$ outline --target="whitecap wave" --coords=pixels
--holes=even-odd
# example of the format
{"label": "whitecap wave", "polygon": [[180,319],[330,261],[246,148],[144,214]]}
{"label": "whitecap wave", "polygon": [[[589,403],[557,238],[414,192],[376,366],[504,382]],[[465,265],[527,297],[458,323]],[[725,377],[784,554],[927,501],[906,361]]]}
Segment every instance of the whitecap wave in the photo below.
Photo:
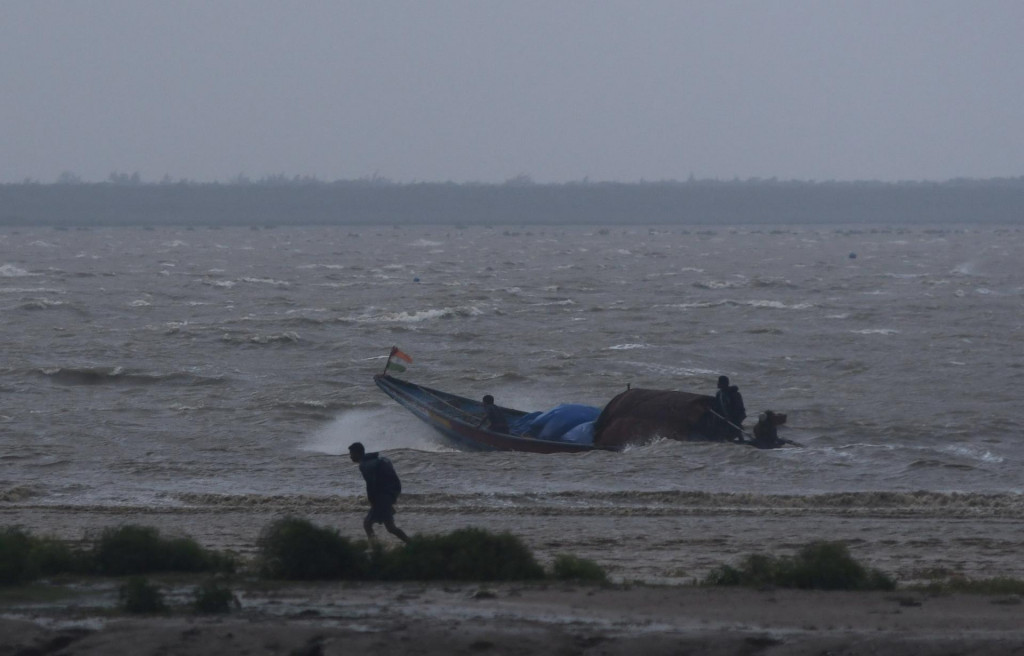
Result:
{"label": "whitecap wave", "polygon": [[244,277],[239,280],[242,282],[253,284],[266,284],[276,286],[281,286],[285,287],[290,286],[290,282],[268,278]]}
{"label": "whitecap wave", "polygon": [[439,319],[448,319],[456,317],[479,316],[484,313],[477,308],[472,306],[452,307],[438,308],[409,312],[410,311],[389,312],[373,315],[365,315],[348,319],[360,323],[372,323],[376,322],[391,323],[415,323]]}
{"label": "whitecap wave", "polygon": [[26,270],[11,264],[0,265],[0,277],[12,278],[19,277],[24,277],[36,275],[31,273]]}
{"label": "whitecap wave", "polygon": [[759,307],[777,309],[783,309],[802,310],[814,307],[813,304],[807,303],[797,303],[792,305],[788,305],[779,301],[767,300],[752,300],[741,303],[754,307]]}

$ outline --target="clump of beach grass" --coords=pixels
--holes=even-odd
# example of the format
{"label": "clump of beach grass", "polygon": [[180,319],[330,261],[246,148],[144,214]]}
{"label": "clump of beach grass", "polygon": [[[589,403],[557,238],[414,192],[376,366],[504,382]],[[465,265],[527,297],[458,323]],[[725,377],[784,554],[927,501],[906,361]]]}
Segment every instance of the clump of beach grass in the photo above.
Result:
{"label": "clump of beach grass", "polygon": [[152,583],[144,577],[136,576],[128,579],[119,589],[119,606],[126,612],[134,614],[154,614],[164,612],[167,608],[161,591],[158,586]]}
{"label": "clump of beach grass", "polygon": [[340,535],[336,529],[317,526],[305,519],[291,517],[276,520],[263,530],[258,541],[260,574],[266,578],[292,580],[326,580],[366,578],[369,562],[363,547]]}
{"label": "clump of beach grass", "polygon": [[233,571],[235,566],[234,559],[227,555],[203,548],[191,537],[164,538],[157,528],[137,525],[125,525],[105,529],[93,548],[92,559],[96,572],[102,575],[120,576],[159,572],[188,572]]}
{"label": "clump of beach grass", "polygon": [[967,593],[972,594],[1010,595],[1024,596],[1024,580],[1008,577],[995,577],[983,579],[972,579],[961,576],[952,576],[942,580],[932,581],[921,586],[914,586],[925,592],[937,594]]}
{"label": "clump of beach grass", "polygon": [[198,614],[225,614],[230,612],[232,608],[240,605],[238,599],[231,589],[214,579],[208,579],[194,589],[192,608]]}
{"label": "clump of beach grass", "polygon": [[568,554],[561,554],[555,557],[552,567],[552,577],[559,580],[586,582],[604,584],[608,583],[608,578],[604,569],[594,561]]}
{"label": "clump of beach grass", "polygon": [[66,573],[78,573],[87,569],[86,559],[82,553],[53,538],[33,536],[19,527],[0,527],[0,585],[17,585],[30,582],[40,577]]}
{"label": "clump of beach grass", "polygon": [[897,586],[892,578],[880,570],[867,568],[852,558],[845,544],[840,542],[816,541],[802,547],[795,556],[785,557],[757,554],[747,556],[738,567],[724,565],[712,570],[702,583],[706,585],[759,587],[772,586],[786,588],[832,590],[893,590]]}
{"label": "clump of beach grass", "polygon": [[[561,580],[608,583],[605,571],[595,562],[567,554],[557,556],[548,574],[522,540],[509,532],[494,533],[478,528],[462,528],[446,534],[414,536],[408,544],[387,548],[381,543],[347,539],[334,528],[318,526],[303,518],[287,517],[275,521],[263,529],[258,539],[256,559],[240,562],[232,555],[203,548],[190,537],[165,537],[154,527],[129,524],[105,529],[87,548],[73,549],[57,539],[35,537],[19,528],[0,528],[0,585],[21,585],[44,575],[69,574],[139,577],[146,574],[173,573],[233,572],[241,563],[265,579],[292,580],[526,581]],[[197,612],[221,612],[234,598],[230,591],[211,580],[197,588],[194,607]],[[122,592],[134,599],[145,594],[144,586],[134,581]]]}
{"label": "clump of beach grass", "polygon": [[444,535],[413,536],[405,547],[386,552],[382,561],[382,577],[391,580],[507,581],[544,579],[544,570],[537,562],[532,553],[519,538],[507,532],[496,534],[477,528],[463,528]]}
{"label": "clump of beach grass", "polygon": [[508,533],[495,534],[482,529],[470,528],[460,529],[447,534],[413,536],[408,544],[387,550],[379,542],[369,545],[364,541],[352,541],[340,535],[336,529],[317,526],[305,519],[285,518],[274,522],[264,530],[259,540],[259,572],[264,578],[294,580],[399,580],[490,581],[539,580],[544,578],[544,570],[520,539]]}

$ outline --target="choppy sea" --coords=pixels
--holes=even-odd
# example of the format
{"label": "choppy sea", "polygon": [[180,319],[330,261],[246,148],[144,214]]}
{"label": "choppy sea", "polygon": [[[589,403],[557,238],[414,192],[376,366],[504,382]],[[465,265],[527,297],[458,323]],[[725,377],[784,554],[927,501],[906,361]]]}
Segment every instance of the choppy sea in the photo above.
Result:
{"label": "choppy sea", "polygon": [[[813,505],[907,511],[924,507],[931,516],[1021,516],[1024,505],[1024,262],[1024,227],[734,227],[281,227],[273,228],[180,228],[6,229],[0,233],[0,320],[4,343],[0,372],[0,504],[71,508],[243,506],[284,499],[293,507],[348,499],[361,504],[362,483],[345,450],[356,439],[394,459],[408,499],[434,511],[533,507],[577,518],[641,506],[648,511],[724,503],[739,507],[768,495],[777,508]],[[414,358],[404,378],[469,397],[492,393],[501,405],[538,411],[566,401],[600,406],[628,386],[712,393],[720,373],[739,385],[752,418],[767,408],[789,415],[781,435],[805,446],[764,452],[734,445],[656,441],[618,453],[544,455],[459,451],[379,391],[372,381],[394,344]]]}

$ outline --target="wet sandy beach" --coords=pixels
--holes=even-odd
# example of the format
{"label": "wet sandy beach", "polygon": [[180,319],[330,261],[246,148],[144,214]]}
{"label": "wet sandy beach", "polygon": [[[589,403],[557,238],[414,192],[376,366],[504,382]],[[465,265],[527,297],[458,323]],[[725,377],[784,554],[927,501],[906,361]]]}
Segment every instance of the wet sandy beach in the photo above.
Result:
{"label": "wet sandy beach", "polygon": [[0,623],[0,653],[122,654],[129,644],[133,654],[378,654],[384,656],[404,654],[623,654],[878,654],[882,655],[1019,654],[1024,648],[1024,608],[1019,597],[972,595],[929,596],[920,593],[759,591],[668,586],[489,585],[349,584],[291,585],[245,596],[242,609],[222,618],[188,617],[113,618],[84,610],[8,609]]}

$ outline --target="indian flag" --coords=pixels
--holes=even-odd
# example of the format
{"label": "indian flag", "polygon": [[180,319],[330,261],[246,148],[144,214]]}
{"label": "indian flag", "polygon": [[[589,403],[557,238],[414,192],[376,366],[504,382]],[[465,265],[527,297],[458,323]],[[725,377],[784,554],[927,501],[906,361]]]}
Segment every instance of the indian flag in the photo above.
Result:
{"label": "indian flag", "polygon": [[393,360],[396,358],[411,364],[413,359],[407,354],[396,347],[393,347],[391,351],[384,372],[393,371],[400,373],[406,371],[406,367],[402,364]]}

